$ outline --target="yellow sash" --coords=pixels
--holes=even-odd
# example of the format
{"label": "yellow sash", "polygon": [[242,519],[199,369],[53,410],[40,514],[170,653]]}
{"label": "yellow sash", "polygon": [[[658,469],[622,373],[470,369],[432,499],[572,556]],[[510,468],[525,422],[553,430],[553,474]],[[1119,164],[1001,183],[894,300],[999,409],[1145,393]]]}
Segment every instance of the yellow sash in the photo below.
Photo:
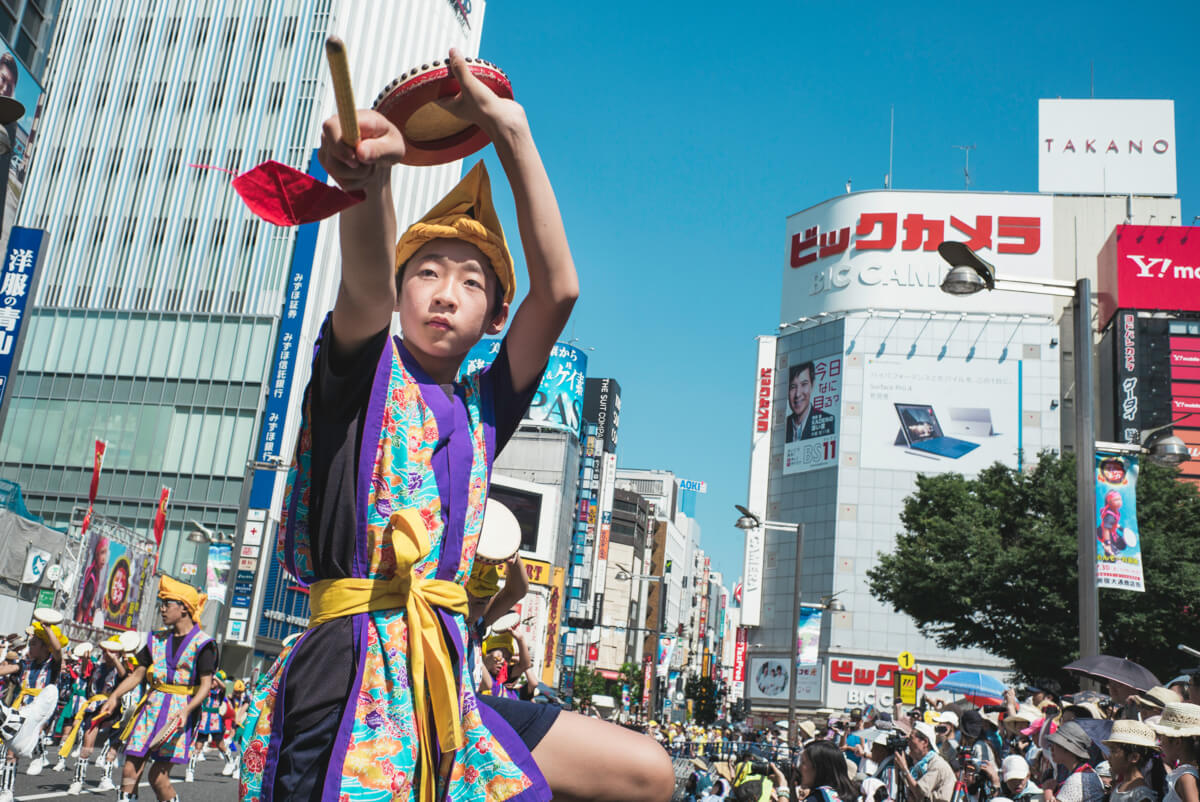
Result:
{"label": "yellow sash", "polygon": [[60,757],[66,758],[72,750],[78,735],[84,717],[88,708],[95,702],[107,700],[108,694],[96,694],[86,700],[80,707],[74,717],[72,728],[64,738],[59,753]]}
{"label": "yellow sash", "polygon": [[19,710],[23,705],[26,699],[31,699],[41,693],[42,688],[28,688],[23,685],[12,706],[13,710]]}
{"label": "yellow sash", "polygon": [[148,702],[153,692],[157,691],[168,694],[186,696],[190,697],[199,690],[199,686],[195,686],[167,683],[161,681],[152,672],[147,675],[149,687],[140,699],[120,736],[121,742],[126,742],[131,734],[138,719],[138,715]]}
{"label": "yellow sash", "polygon": [[448,773],[456,751],[466,743],[461,724],[458,689],[449,647],[435,607],[463,615],[467,612],[467,594],[462,586],[452,582],[412,576],[412,567],[431,552],[429,534],[417,510],[407,509],[391,514],[385,536],[391,538],[397,567],[390,580],[348,578],[318,581],[310,587],[311,628],[333,619],[365,612],[404,609],[407,618],[409,675],[414,707],[414,719],[421,730],[425,730],[432,719],[436,738],[442,753],[442,763],[436,775],[430,733],[423,733],[419,740],[419,776],[418,799],[424,802],[435,800],[438,775]]}

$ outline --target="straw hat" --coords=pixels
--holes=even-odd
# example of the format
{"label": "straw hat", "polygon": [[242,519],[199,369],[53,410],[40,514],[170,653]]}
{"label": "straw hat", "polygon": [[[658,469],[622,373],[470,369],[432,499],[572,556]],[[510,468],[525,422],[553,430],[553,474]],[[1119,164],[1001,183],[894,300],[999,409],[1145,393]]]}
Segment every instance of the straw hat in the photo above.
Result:
{"label": "straw hat", "polygon": [[806,740],[815,738],[817,733],[816,726],[811,721],[805,720],[797,723],[797,730]]}
{"label": "straw hat", "polygon": [[1139,705],[1161,710],[1171,703],[1183,702],[1182,697],[1174,690],[1161,686],[1154,686],[1144,693],[1131,696],[1130,699]]}
{"label": "straw hat", "polygon": [[1011,731],[1018,731],[1025,728],[1043,717],[1041,712],[1036,708],[1027,704],[1021,704],[1016,713],[1008,714],[1004,720],[1005,726]]}
{"label": "straw hat", "polygon": [[1157,741],[1154,730],[1145,723],[1133,720],[1122,720],[1114,721],[1110,736],[1102,742],[1106,745],[1119,744],[1132,746],[1157,747]]}
{"label": "straw hat", "polygon": [[1068,705],[1064,708],[1064,712],[1069,710],[1075,712],[1077,718],[1088,718],[1098,720],[1106,718],[1097,704],[1093,702],[1082,702],[1075,704]]}
{"label": "straw hat", "polygon": [[1200,706],[1191,703],[1181,702],[1173,702],[1166,705],[1158,722],[1151,726],[1154,731],[1160,735],[1171,737],[1193,737],[1200,736]]}

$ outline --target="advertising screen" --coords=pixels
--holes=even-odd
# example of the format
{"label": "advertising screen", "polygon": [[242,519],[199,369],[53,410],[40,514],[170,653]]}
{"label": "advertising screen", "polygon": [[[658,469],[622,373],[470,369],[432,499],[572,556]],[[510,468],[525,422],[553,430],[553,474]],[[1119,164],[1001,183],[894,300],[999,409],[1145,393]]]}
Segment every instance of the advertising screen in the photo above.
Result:
{"label": "advertising screen", "polygon": [[1020,364],[1018,360],[995,361],[954,359],[882,357],[868,359],[865,368],[862,411],[862,465],[869,468],[916,471],[924,473],[957,472],[969,475],[997,461],[1017,468],[1020,445]]}
{"label": "advertising screen", "polygon": [[836,355],[790,365],[787,370],[785,436],[783,474],[801,473],[833,465],[837,463],[838,418],[840,411],[842,374],[842,355]]}
{"label": "advertising screen", "polygon": [[[581,433],[587,362],[586,353],[567,344],[557,343],[553,348],[541,381],[524,419],[532,423],[571,432],[579,437]],[[501,340],[485,339],[476,344],[469,352],[462,371],[464,375],[483,369],[493,362],[500,350]]]}
{"label": "advertising screen", "polygon": [[0,95],[13,98],[23,105],[24,112],[16,122],[0,127],[0,214],[0,245],[6,242],[16,217],[33,150],[34,138],[42,107],[43,89],[15,55],[6,42],[0,39]]}

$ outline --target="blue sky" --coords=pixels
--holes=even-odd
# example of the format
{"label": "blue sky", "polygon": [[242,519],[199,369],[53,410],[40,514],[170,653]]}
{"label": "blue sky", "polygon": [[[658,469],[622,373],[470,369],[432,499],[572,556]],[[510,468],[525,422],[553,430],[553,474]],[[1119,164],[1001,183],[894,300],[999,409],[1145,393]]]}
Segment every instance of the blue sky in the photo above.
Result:
{"label": "blue sky", "polygon": [[[1096,97],[1175,99],[1178,181],[1185,222],[1200,212],[1195,195],[1200,166],[1194,143],[1200,130],[1200,75],[1193,37],[1200,15],[1196,4],[1177,2],[1149,11],[1125,3],[1023,4],[721,3],[578,3],[492,0],[486,10],[481,55],[505,69],[528,116],[560,201],[584,291],[563,339],[589,348],[589,375],[617,377],[623,392],[618,463],[623,467],[662,468],[708,483],[708,493],[696,500],[703,545],[731,586],[741,572],[742,538],[732,505],[745,502],[756,337],[777,327],[786,216],[841,193],[848,178],[856,189],[881,188],[888,168],[889,108],[895,104],[894,188],[962,189],[963,153],[954,145],[976,144],[971,154],[972,190],[1037,191],[1037,99],[1088,96],[1093,63]],[[486,151],[503,220],[515,240],[515,221],[494,154]]]}

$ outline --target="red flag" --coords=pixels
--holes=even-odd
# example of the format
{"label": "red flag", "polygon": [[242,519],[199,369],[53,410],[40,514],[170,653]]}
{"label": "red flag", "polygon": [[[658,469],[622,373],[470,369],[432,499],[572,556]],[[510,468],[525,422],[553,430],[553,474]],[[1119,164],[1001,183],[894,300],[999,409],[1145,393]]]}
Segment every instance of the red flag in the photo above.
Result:
{"label": "red flag", "polygon": [[594,662],[599,660],[599,643],[591,643],[588,648],[588,660]]}
{"label": "red flag", "polygon": [[164,486],[161,491],[156,514],[154,521],[153,530],[156,546],[160,546],[165,532],[167,506],[171,492],[170,488]]}
{"label": "red flag", "polygon": [[107,443],[97,438],[95,442],[95,447],[93,473],[89,494],[89,507],[94,504],[97,495],[99,478],[101,473]]}
{"label": "red flag", "polygon": [[85,536],[88,531],[93,513],[93,508],[90,503],[83,519],[81,530],[81,534]]}

